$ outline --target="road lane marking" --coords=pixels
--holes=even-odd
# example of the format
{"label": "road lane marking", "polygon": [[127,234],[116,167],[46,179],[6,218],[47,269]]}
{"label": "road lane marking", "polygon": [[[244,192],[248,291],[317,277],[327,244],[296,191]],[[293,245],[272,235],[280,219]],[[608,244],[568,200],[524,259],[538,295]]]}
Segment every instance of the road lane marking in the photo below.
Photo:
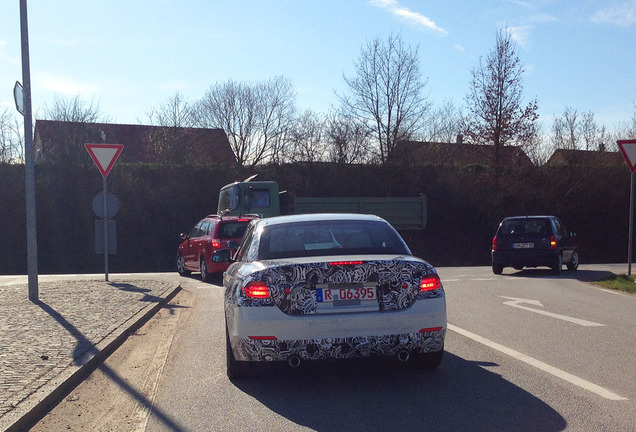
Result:
{"label": "road lane marking", "polygon": [[523,362],[527,364],[573,384],[583,389],[591,392],[609,400],[616,401],[628,400],[628,399],[602,387],[564,371],[531,357],[478,335],[448,323],[448,329],[466,337],[489,347]]}
{"label": "road lane marking", "polygon": [[521,303],[529,304],[540,307],[544,307],[539,300],[534,300],[510,297],[502,296],[497,296],[509,300],[502,303],[504,304],[524,310],[551,317],[576,324],[588,327],[593,327],[606,326],[603,324],[597,323],[585,320],[549,312],[521,305]]}

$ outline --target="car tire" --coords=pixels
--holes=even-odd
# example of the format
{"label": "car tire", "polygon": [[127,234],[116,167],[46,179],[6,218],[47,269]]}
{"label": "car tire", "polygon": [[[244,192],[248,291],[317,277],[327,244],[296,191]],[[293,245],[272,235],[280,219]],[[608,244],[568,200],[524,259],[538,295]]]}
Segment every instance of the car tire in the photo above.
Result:
{"label": "car tire", "polygon": [[492,265],[493,273],[498,275],[502,274],[504,266],[502,264],[494,263]]}
{"label": "car tire", "polygon": [[200,267],[201,277],[202,281],[207,282],[209,282],[211,278],[210,273],[209,273],[207,268],[207,264],[204,257],[201,257],[200,262]]}
{"label": "car tire", "polygon": [[250,367],[249,362],[237,361],[234,356],[232,350],[229,337],[229,333],[226,324],[226,361],[227,375],[230,380],[245,378],[249,377]]}
{"label": "car tire", "polygon": [[562,256],[563,255],[559,254],[553,267],[552,268],[552,272],[554,275],[558,275],[561,274],[563,262],[562,261]]}
{"label": "car tire", "polygon": [[185,268],[185,261],[182,255],[179,253],[177,256],[176,264],[178,273],[182,276],[186,276],[190,274],[191,272]]}
{"label": "car tire", "polygon": [[579,257],[577,252],[573,252],[573,254],[569,263],[567,263],[567,266],[568,270],[572,271],[577,270],[577,269],[579,265]]}
{"label": "car tire", "polygon": [[421,370],[430,370],[438,368],[441,364],[443,359],[444,353],[443,346],[440,351],[435,352],[421,353],[412,353],[411,360],[412,364],[416,369]]}

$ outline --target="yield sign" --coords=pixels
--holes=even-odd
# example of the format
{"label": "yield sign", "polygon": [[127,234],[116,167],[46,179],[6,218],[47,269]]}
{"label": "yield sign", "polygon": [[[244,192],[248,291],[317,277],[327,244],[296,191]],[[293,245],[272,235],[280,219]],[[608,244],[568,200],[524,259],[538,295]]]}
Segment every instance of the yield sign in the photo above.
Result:
{"label": "yield sign", "polygon": [[617,143],[632,173],[636,172],[636,140],[618,140]]}
{"label": "yield sign", "polygon": [[120,144],[85,144],[85,147],[104,178],[107,177],[115,162],[122,151],[124,146]]}

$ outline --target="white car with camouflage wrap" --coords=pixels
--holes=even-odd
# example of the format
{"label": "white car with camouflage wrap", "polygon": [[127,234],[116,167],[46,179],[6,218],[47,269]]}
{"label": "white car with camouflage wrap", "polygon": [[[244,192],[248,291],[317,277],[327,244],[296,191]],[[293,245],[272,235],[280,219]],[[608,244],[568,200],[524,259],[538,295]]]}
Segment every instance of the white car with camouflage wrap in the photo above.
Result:
{"label": "white car with camouflage wrap", "polygon": [[[447,323],[445,295],[439,276],[429,263],[413,256],[403,240],[390,224],[376,216],[345,214],[311,214],[276,217],[252,221],[223,279],[227,350],[227,373],[230,378],[246,377],[252,372],[254,362],[283,361],[294,367],[305,361],[381,356],[393,356],[422,368],[436,368],[442,361]],[[229,261],[229,250],[217,252],[215,260]]]}

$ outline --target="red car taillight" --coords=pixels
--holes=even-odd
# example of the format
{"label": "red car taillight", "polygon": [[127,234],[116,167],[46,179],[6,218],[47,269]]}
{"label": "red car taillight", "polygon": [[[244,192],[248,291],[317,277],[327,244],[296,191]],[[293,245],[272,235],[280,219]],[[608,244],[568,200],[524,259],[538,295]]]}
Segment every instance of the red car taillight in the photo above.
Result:
{"label": "red car taillight", "polygon": [[557,247],[557,238],[556,240],[555,236],[551,236],[550,244],[550,248],[551,250],[555,250]]}
{"label": "red car taillight", "polygon": [[431,291],[440,288],[441,284],[441,283],[440,279],[438,275],[427,275],[422,278],[422,280],[420,286],[420,291]]}
{"label": "red car taillight", "polygon": [[243,288],[243,292],[245,296],[249,298],[260,299],[266,299],[270,298],[270,294],[268,286],[265,282],[260,282],[256,281],[254,282],[250,282]]}
{"label": "red car taillight", "polygon": [[212,239],[211,242],[212,247],[217,248],[221,248],[221,240],[219,239]]}
{"label": "red car taillight", "polygon": [[497,237],[495,236],[492,241],[492,251],[496,251],[497,249]]}

